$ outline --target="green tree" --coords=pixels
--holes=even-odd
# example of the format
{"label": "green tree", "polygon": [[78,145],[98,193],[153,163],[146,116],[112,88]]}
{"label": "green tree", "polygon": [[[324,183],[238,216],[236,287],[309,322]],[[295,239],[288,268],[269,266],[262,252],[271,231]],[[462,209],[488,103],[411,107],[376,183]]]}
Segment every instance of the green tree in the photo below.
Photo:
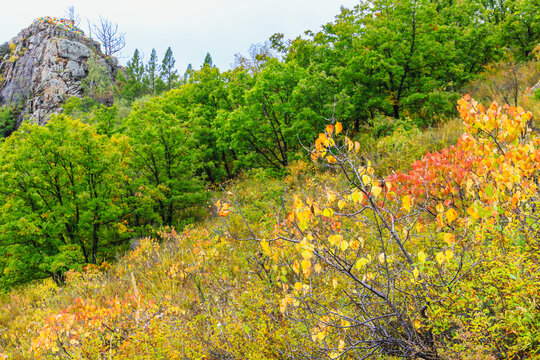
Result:
{"label": "green tree", "polygon": [[238,107],[229,113],[221,112],[219,118],[222,137],[235,153],[241,167],[272,167],[278,170],[288,165],[293,155],[300,147],[299,142],[306,143],[314,134],[314,129],[321,127],[324,122],[323,114],[312,110],[317,103],[321,101],[321,97],[318,91],[312,92],[305,84],[299,85],[308,75],[307,70],[300,67],[295,62],[283,63],[275,59],[269,59],[264,67],[254,77],[254,83],[252,87],[244,90],[243,105]]}
{"label": "green tree", "polygon": [[127,78],[123,87],[121,91],[122,96],[128,100],[132,101],[140,97],[145,93],[146,87],[144,81],[144,75],[145,71],[142,58],[138,50],[139,49],[135,49],[132,59],[128,61],[126,69],[126,74]]}
{"label": "green tree", "polygon": [[175,85],[179,77],[177,71],[174,67],[175,63],[175,59],[174,59],[172,51],[169,46],[164,56],[161,66],[160,76],[162,81],[164,85],[164,90],[170,90],[175,87]]}
{"label": "green tree", "polygon": [[213,60],[210,54],[211,53],[207,53],[204,60],[203,65],[203,67],[209,66],[207,67],[213,67]]}
{"label": "green tree", "polygon": [[336,104],[336,116],[358,129],[361,124],[367,124],[379,114],[398,118],[409,115],[423,118],[429,121],[437,114],[447,114],[455,112],[449,100],[455,98],[460,87],[482,69],[489,62],[497,56],[495,32],[492,25],[482,18],[483,9],[480,4],[469,2],[464,3],[400,0],[396,1],[376,0],[362,2],[352,10],[343,9],[334,22],[324,25],[319,33],[307,33],[312,39],[298,38],[291,43],[286,57],[287,61],[296,61],[300,66],[336,79],[337,83],[334,89]]}
{"label": "green tree", "polygon": [[132,114],[126,120],[127,132],[130,137],[133,150],[132,167],[135,174],[137,185],[148,190],[154,196],[156,212],[159,216],[160,221],[166,225],[173,225],[176,220],[180,221],[193,214],[196,207],[206,199],[202,181],[194,174],[197,156],[196,144],[193,144],[189,127],[174,114],[179,110],[164,97],[152,99],[134,110]]}
{"label": "green tree", "polygon": [[235,171],[234,163],[237,159],[229,141],[229,137],[224,131],[220,117],[228,114],[243,104],[243,88],[249,85],[251,79],[247,77],[238,77],[239,73],[221,73],[218,68],[206,66],[197,71],[192,72],[188,83],[182,87],[178,100],[188,109],[187,118],[190,124],[194,139],[200,151],[199,172],[204,174],[207,180],[211,182],[216,182],[232,177]]}
{"label": "green tree", "polygon": [[508,11],[504,20],[501,33],[505,45],[513,49],[518,60],[526,60],[532,58],[534,48],[540,45],[540,3],[536,0],[517,0],[505,2],[508,6]]}
{"label": "green tree", "polygon": [[158,62],[156,51],[157,50],[153,49],[152,50],[149,61],[146,66],[146,77],[149,89],[150,94],[156,94],[156,83],[157,79],[159,76],[159,70],[157,60]]}
{"label": "green tree", "polygon": [[17,126],[17,122],[16,117],[12,109],[7,107],[0,107],[0,139],[5,138],[11,135],[15,131]]}
{"label": "green tree", "polygon": [[113,103],[113,87],[110,74],[108,74],[106,65],[93,53],[92,54],[86,63],[88,70],[88,74],[81,82],[82,87],[86,94],[99,103]]}
{"label": "green tree", "polygon": [[189,63],[187,67],[185,73],[184,71],[183,82],[186,83],[188,81],[193,71],[193,68],[191,63]]}
{"label": "green tree", "polygon": [[38,278],[52,277],[57,281],[62,281],[64,272],[85,263],[97,263],[115,254],[118,246],[128,238],[126,230],[127,216],[133,211],[130,206],[127,160],[130,150],[126,137],[109,137],[97,134],[92,127],[62,115],[51,119],[46,126],[26,124],[0,145],[0,194],[2,205],[0,211],[0,286],[5,287]]}

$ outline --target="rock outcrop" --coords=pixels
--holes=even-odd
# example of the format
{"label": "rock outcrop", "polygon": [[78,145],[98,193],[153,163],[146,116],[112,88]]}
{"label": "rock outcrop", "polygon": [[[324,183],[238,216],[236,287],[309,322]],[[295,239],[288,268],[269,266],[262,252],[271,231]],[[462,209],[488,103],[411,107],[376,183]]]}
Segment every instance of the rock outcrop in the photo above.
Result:
{"label": "rock outcrop", "polygon": [[118,68],[116,59],[106,57],[100,50],[100,44],[92,39],[87,38],[80,32],[74,32],[57,24],[36,20],[27,28],[23,30],[7,44],[0,46],[0,70],[0,105],[16,106],[19,110],[19,123],[24,119],[42,124],[46,123],[50,115],[62,111],[61,105],[70,96],[82,97],[85,93],[81,82],[88,74],[86,63],[93,55],[98,62],[105,67],[107,75],[113,77]]}

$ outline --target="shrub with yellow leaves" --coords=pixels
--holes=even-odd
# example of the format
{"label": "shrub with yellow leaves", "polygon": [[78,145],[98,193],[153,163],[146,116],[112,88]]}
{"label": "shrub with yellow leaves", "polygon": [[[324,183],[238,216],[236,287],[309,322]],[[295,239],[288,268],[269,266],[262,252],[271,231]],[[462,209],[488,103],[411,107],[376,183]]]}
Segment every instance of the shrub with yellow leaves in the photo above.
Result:
{"label": "shrub with yellow leaves", "polygon": [[[435,359],[460,351],[470,357],[490,355],[508,357],[534,353],[539,340],[529,333],[523,338],[489,328],[489,317],[476,321],[470,317],[481,309],[496,309],[502,312],[509,311],[505,298],[498,307],[494,292],[481,299],[474,288],[483,282],[477,277],[487,274],[485,282],[492,283],[500,276],[496,271],[501,258],[509,254],[519,258],[528,276],[538,269],[531,261],[532,248],[538,248],[538,173],[540,169],[540,138],[529,130],[531,115],[520,108],[494,105],[486,109],[466,95],[457,106],[467,130],[456,145],[432,154],[417,162],[409,173],[378,177],[372,164],[359,157],[360,145],[344,135],[340,122],[326,127],[316,140],[311,159],[341,172],[349,184],[341,189],[318,189],[314,182],[311,197],[306,187],[302,195],[295,195],[290,209],[283,208],[273,234],[259,237],[253,231],[251,240],[259,241],[265,255],[271,262],[271,278],[283,288],[280,313],[305,326],[307,341],[300,351],[316,357],[368,357],[375,354],[408,358]],[[483,346],[472,351],[465,350],[460,335],[482,329]],[[520,301],[521,293],[507,302],[522,304],[529,314],[533,303]],[[481,301],[481,305],[468,303],[467,298]],[[526,285],[537,288],[528,277]],[[537,315],[531,320],[524,320],[539,324]],[[456,289],[465,301],[456,299]],[[457,303],[462,313],[451,309]],[[508,327],[498,325],[497,330]]]}

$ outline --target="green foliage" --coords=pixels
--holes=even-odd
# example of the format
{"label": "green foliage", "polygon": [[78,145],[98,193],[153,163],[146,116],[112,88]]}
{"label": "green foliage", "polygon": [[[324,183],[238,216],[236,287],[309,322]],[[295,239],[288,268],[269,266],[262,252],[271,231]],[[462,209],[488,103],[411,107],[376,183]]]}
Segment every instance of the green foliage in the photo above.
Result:
{"label": "green foliage", "polygon": [[[244,95],[244,105],[227,114],[220,112],[219,120],[228,137],[227,141],[236,154],[240,167],[256,167],[261,166],[279,168],[287,166],[296,151],[299,147],[299,143],[305,143],[314,135],[313,126],[320,125],[325,121],[322,114],[311,109],[319,104],[316,97],[310,98],[311,89],[299,83],[308,76],[307,71],[293,63],[283,63],[271,58],[261,71],[254,75],[254,84]],[[305,104],[306,99],[314,101],[310,104]]]}
{"label": "green foliage", "polygon": [[86,65],[88,69],[88,74],[81,82],[82,87],[86,94],[91,97],[95,101],[101,103],[111,103],[113,99],[113,85],[109,74],[108,74],[106,65],[100,61],[98,57],[93,52],[88,60],[87,59]]}
{"label": "green foliage", "polygon": [[86,113],[93,111],[99,104],[90,97],[91,96],[87,96],[80,98],[75,96],[71,96],[65,101],[62,106],[64,110],[63,112],[64,114],[74,118],[78,118],[82,117]]}
{"label": "green foliage", "polygon": [[3,204],[0,210],[1,233],[0,238],[0,267],[1,271],[0,286],[4,287],[37,278],[52,276],[58,281],[62,280],[66,270],[76,264],[95,263],[116,253],[116,247],[126,239],[125,217],[132,211],[130,207],[127,159],[130,149],[125,138],[98,135],[90,126],[64,116],[52,117],[46,127],[27,124],[1,144],[0,159],[1,179],[0,192]]}
{"label": "green foliage", "polygon": [[111,135],[123,132],[123,120],[131,110],[131,106],[127,105],[121,101],[117,101],[114,105],[108,106],[100,104],[89,97],[80,98],[76,97],[70,97],[63,105],[64,110],[63,114],[76,118],[87,124],[94,125],[97,133],[111,136]]}
{"label": "green foliage", "polygon": [[130,137],[133,150],[133,156],[131,160],[131,166],[136,175],[135,182],[138,187],[143,188],[152,194],[155,200],[155,211],[159,217],[159,221],[167,225],[172,225],[175,219],[190,216],[199,204],[205,203],[206,196],[202,181],[194,174],[198,155],[198,150],[195,144],[188,124],[175,117],[176,108],[169,103],[166,97],[152,99],[136,108],[126,121],[127,133]]}
{"label": "green foliage", "polygon": [[501,29],[501,35],[505,44],[507,44],[513,51],[517,60],[528,60],[532,59],[534,55],[533,51],[540,43],[540,14],[538,10],[539,5],[537,0],[515,0],[504,2],[505,6],[505,14]]}
{"label": "green foliage", "polygon": [[451,105],[458,97],[453,92],[493,58],[493,35],[488,24],[479,24],[470,16],[476,12],[470,3],[435,3],[427,1],[395,1],[377,0],[362,2],[352,10],[344,9],[334,22],[323,26],[323,30],[316,34],[310,33],[312,40],[298,39],[294,40],[288,50],[287,60],[294,60],[311,71],[323,71],[335,79],[336,117],[357,128],[378,113],[397,118],[404,115],[423,118],[425,123],[430,124],[436,117],[456,113]]}
{"label": "green foliage", "polygon": [[156,90],[157,80],[159,76],[159,67],[158,67],[156,50],[153,48],[148,62],[145,68],[146,72],[146,80],[148,88],[150,94],[156,94]]}
{"label": "green foliage", "polygon": [[125,80],[123,79],[120,80],[125,84],[121,85],[120,95],[124,98],[132,101],[142,96],[146,92],[144,78],[144,66],[138,49],[135,49],[132,59],[127,63]]}
{"label": "green foliage", "polygon": [[183,83],[187,83],[193,71],[193,68],[191,63],[189,63],[183,76]]}
{"label": "green foliage", "polygon": [[207,53],[204,60],[203,65],[203,67],[209,66],[207,67],[213,67],[213,60],[210,54],[211,53]]}
{"label": "green foliage", "polygon": [[5,138],[9,136],[16,130],[17,124],[17,120],[15,114],[13,110],[7,107],[0,107],[0,139]]}
{"label": "green foliage", "polygon": [[175,87],[177,82],[179,78],[177,71],[174,67],[175,63],[175,59],[174,59],[172,51],[170,47],[168,47],[165,53],[160,69],[160,78],[162,82],[160,84],[160,90],[164,90],[168,91]]}

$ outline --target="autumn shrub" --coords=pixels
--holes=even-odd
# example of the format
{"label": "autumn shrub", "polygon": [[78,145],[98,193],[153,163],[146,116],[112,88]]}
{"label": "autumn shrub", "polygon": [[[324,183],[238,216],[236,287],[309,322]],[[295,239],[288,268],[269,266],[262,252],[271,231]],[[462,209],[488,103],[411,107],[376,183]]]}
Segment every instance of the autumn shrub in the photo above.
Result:
{"label": "autumn shrub", "polygon": [[180,233],[166,228],[153,234],[161,243],[151,238],[142,239],[138,247],[113,266],[89,267],[79,272],[68,272],[65,286],[61,289],[51,282],[41,287],[32,287],[31,293],[13,291],[8,299],[0,299],[1,314],[9,314],[8,318],[0,315],[0,354],[10,358],[61,359],[66,357],[96,359],[106,358],[125,359],[172,358],[244,358],[263,359],[283,357],[289,350],[289,346],[298,340],[298,329],[285,318],[274,305],[279,295],[270,284],[262,283],[251,263],[257,252],[257,244],[231,241],[220,235],[218,229],[209,230],[203,226]]}
{"label": "autumn shrub", "polygon": [[311,187],[307,186],[276,214],[278,220],[272,233],[251,232],[251,240],[259,242],[268,262],[267,277],[283,289],[279,309],[284,316],[304,326],[307,339],[294,350],[315,357],[369,357],[377,354],[409,358],[438,359],[449,356],[463,358],[528,358],[538,354],[538,334],[537,283],[538,219],[538,163],[540,139],[530,130],[531,113],[515,107],[492,105],[487,109],[467,96],[459,101],[458,107],[467,131],[455,145],[427,155],[412,165],[412,170],[380,178],[370,163],[356,158],[361,146],[341,134],[342,124],[328,125],[317,141],[311,157],[341,171],[349,181],[343,189],[323,187],[315,183]]}

